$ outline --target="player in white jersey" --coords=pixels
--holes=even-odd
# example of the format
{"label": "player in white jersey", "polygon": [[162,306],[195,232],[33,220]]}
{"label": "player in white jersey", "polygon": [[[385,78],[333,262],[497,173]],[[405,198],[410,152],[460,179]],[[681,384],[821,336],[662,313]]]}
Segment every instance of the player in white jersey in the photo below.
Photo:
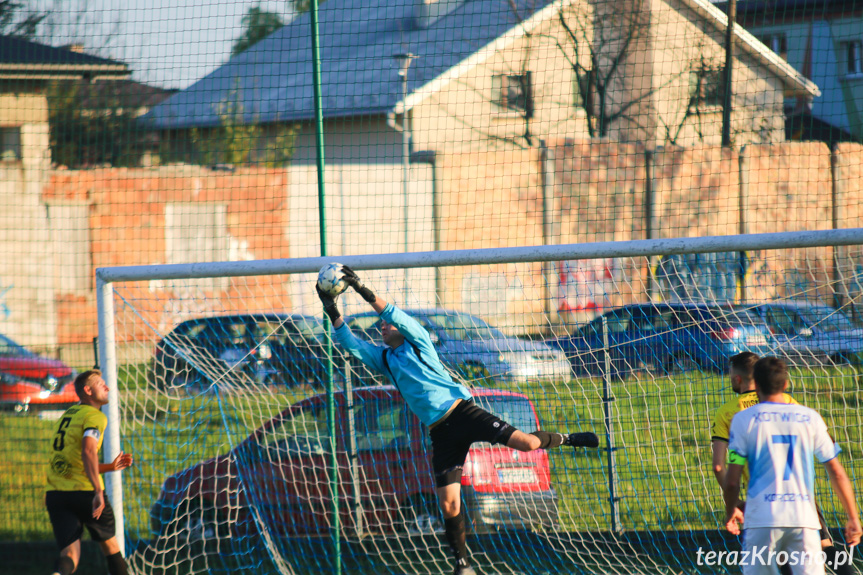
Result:
{"label": "player in white jersey", "polygon": [[743,549],[740,559],[744,575],[778,574],[777,562],[787,561],[795,575],[824,574],[819,533],[820,525],[814,501],[815,468],[813,458],[824,464],[832,485],[848,517],[844,533],[849,546],[857,545],[863,532],[851,483],[837,457],[841,450],[831,439],[824,421],[818,413],[807,407],[785,403],[782,397],[788,383],[787,367],[781,359],[766,356],[755,363],[754,376],[759,403],[738,413],[732,420],[729,439],[730,463],[723,492],[726,506],[726,527],[732,533],[739,534],[744,515],[737,505],[743,466],[748,465],[750,477],[747,492]]}

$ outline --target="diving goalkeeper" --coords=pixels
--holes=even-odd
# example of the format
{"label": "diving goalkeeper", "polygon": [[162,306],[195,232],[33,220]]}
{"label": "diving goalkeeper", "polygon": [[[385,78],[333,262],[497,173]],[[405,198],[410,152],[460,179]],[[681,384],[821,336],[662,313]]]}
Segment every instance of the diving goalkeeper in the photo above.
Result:
{"label": "diving goalkeeper", "polygon": [[316,288],[326,313],[332,322],[334,337],[343,348],[370,368],[389,377],[413,413],[429,428],[432,448],[432,464],[439,503],[444,516],[445,534],[453,555],[455,575],[474,575],[467,552],[465,519],[460,506],[461,477],[465,460],[472,443],[481,441],[503,445],[524,452],[561,446],[598,447],[598,437],[592,432],[565,434],[537,431],[530,434],[519,431],[506,422],[477,406],[467,388],[454,380],[441,362],[426,330],[415,320],[398,308],[376,296],[349,267],[344,266],[345,281],[379,314],[384,345],[375,345],[356,338],[342,319],[336,303],[338,296],[331,296]]}

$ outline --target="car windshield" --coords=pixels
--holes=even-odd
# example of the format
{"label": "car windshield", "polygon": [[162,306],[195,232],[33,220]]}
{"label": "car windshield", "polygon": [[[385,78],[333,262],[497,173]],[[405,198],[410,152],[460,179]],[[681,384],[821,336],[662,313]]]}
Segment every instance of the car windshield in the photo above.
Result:
{"label": "car windshield", "polygon": [[740,305],[711,308],[713,314],[717,320],[721,320],[727,323],[735,325],[754,325],[756,326],[765,324],[765,320],[759,316],[757,312],[752,307]]}
{"label": "car windshield", "polygon": [[537,431],[537,424],[535,415],[530,402],[526,398],[514,396],[499,396],[477,395],[475,398],[476,404],[480,407],[496,415],[517,429],[526,433]]}
{"label": "car windshield", "polygon": [[322,321],[315,322],[315,318],[306,318],[301,316],[283,320],[269,319],[257,321],[255,327],[255,339],[267,339],[271,342],[281,345],[291,344],[296,346],[323,341],[323,328]]}
{"label": "car windshield", "polygon": [[455,340],[481,340],[500,339],[505,338],[502,332],[492,327],[479,318],[466,314],[455,313],[453,314],[432,314],[425,316],[431,326],[443,330],[448,337]]}
{"label": "car windshield", "polygon": [[819,307],[798,308],[798,312],[809,324],[826,332],[845,330],[853,330],[855,327],[843,312],[827,307]]}
{"label": "car windshield", "polygon": [[36,355],[7,337],[0,335],[0,356],[21,357],[33,357]]}

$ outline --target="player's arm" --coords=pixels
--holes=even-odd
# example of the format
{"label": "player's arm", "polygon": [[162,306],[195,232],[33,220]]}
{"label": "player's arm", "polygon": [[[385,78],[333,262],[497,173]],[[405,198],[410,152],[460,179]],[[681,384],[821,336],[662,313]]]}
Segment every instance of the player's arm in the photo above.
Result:
{"label": "player's arm", "polygon": [[731,420],[728,410],[728,403],[718,409],[711,426],[712,468],[715,477],[721,489],[724,488],[725,475],[727,471],[726,466],[726,459],[727,455]]}
{"label": "player's arm", "polygon": [[357,274],[349,266],[343,266],[342,270],[345,280],[366,302],[370,304],[376,313],[381,314],[387,306],[387,302],[375,295],[369,288],[364,285]]}
{"label": "player's arm", "polygon": [[845,534],[847,545],[856,545],[860,542],[863,531],[856,502],[852,484],[843,467],[837,457],[834,458],[824,463],[825,468],[830,479],[831,484],[841,503],[845,511],[848,518],[846,523]]}
{"label": "player's arm", "polygon": [[721,489],[724,489],[726,473],[727,473],[726,462],[728,443],[715,437],[712,442],[712,467],[714,475]]}
{"label": "player's arm", "polygon": [[127,454],[121,451],[119,453],[111,463],[105,463],[99,464],[99,473],[101,474],[118,471],[130,467],[133,463],[133,458],[131,454]]}
{"label": "player's arm", "polygon": [[105,506],[104,499],[104,493],[101,485],[99,473],[100,467],[98,460],[98,440],[91,435],[87,435],[88,429],[82,439],[82,460],[84,473],[93,486],[95,492],[92,507],[92,513],[94,518],[99,518]]}
{"label": "player's arm", "polygon": [[384,348],[359,339],[352,332],[346,323],[341,322],[339,326],[334,326],[333,335],[338,344],[349,353],[369,367],[381,373],[385,372],[382,359]]}
{"label": "player's arm", "polygon": [[723,488],[723,495],[726,513],[725,520],[725,525],[729,532],[736,535],[740,533],[739,523],[743,520],[743,514],[738,505],[740,493],[740,486],[743,469],[743,465],[739,462],[732,462],[728,467]]}
{"label": "player's arm", "polygon": [[388,304],[380,314],[382,318],[392,325],[396,327],[403,336],[422,350],[422,351],[436,355],[433,344],[427,330],[414,318],[392,304]]}

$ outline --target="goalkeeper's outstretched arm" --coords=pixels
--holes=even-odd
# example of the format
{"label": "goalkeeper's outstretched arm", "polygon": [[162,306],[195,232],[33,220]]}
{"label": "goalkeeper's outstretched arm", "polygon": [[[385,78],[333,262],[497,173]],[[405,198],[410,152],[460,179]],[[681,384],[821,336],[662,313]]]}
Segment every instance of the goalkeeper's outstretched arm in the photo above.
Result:
{"label": "goalkeeper's outstretched arm", "polygon": [[369,288],[364,285],[357,274],[349,266],[343,266],[342,270],[344,274],[344,279],[365,301],[371,305],[375,312],[379,314],[383,312],[387,305],[386,301],[376,296]]}

